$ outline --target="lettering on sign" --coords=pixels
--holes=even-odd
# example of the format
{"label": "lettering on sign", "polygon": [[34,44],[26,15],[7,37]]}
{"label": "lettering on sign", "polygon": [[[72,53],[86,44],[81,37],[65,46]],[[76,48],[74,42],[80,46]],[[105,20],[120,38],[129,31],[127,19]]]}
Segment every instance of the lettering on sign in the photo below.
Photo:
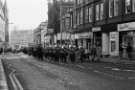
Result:
{"label": "lettering on sign", "polygon": [[135,30],[135,22],[131,22],[129,23],[119,24],[118,27],[118,31],[124,31]]}

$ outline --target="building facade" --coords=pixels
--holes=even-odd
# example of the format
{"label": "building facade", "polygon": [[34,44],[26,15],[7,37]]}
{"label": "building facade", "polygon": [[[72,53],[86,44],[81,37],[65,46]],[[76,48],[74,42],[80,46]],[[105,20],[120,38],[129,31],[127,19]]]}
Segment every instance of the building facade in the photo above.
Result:
{"label": "building facade", "polygon": [[9,43],[9,23],[8,10],[6,0],[3,6],[3,9],[5,21],[5,40],[7,47]]}
{"label": "building facade", "polygon": [[135,0],[75,0],[74,7],[70,13],[70,24],[73,38],[77,46],[82,46],[87,50],[88,50],[94,45],[101,47],[103,56],[126,56],[126,53],[125,53],[129,45],[132,49],[131,51],[132,57],[133,59],[135,55],[135,37],[134,39],[135,33],[134,35],[135,27]]}
{"label": "building facade", "polygon": [[11,32],[10,39],[10,46],[14,49],[18,49],[18,50],[22,48],[26,48],[30,46],[28,45],[32,45],[34,43],[33,36],[33,31],[31,30],[15,30]]}
{"label": "building facade", "polygon": [[60,44],[70,44],[70,29],[69,31],[70,27],[69,29],[70,21],[70,14],[69,13],[73,7],[74,3],[74,0],[61,0],[60,7],[60,33],[57,35],[61,35],[57,37],[59,38],[57,39],[60,39]]}
{"label": "building facade", "polygon": [[8,32],[8,13],[6,1],[5,1],[4,5],[1,0],[0,1],[0,48],[3,48],[5,45],[5,41],[9,41],[6,39],[10,38],[7,36],[9,35]]}
{"label": "building facade", "polygon": [[46,45],[46,44],[48,41],[47,39],[46,41],[47,28],[48,22],[47,21],[45,22],[40,23],[42,24],[41,31],[41,44],[44,49]]}

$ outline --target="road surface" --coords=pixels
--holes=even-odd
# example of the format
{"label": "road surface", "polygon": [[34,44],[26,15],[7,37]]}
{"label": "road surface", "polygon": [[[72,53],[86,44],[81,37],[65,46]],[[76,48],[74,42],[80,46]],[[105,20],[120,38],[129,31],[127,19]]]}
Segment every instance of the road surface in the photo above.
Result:
{"label": "road surface", "polygon": [[99,63],[91,63],[87,65],[80,64],[64,65],[53,64],[41,61],[36,60],[36,59],[23,54],[19,54],[13,55],[15,54],[11,55],[7,55],[5,60],[4,61],[5,65],[11,70],[16,70],[16,75],[22,85],[24,89],[25,90],[135,90],[135,74],[134,70],[129,70],[121,68],[119,68],[116,66],[115,65],[113,66],[109,64]]}

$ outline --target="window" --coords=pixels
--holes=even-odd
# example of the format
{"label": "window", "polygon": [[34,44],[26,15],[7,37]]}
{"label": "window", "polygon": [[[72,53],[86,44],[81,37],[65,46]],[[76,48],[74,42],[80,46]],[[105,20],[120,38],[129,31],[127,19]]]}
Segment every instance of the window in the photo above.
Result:
{"label": "window", "polygon": [[77,25],[79,25],[80,20],[79,19],[79,15],[80,17],[79,13],[80,14],[78,9],[77,14]]}
{"label": "window", "polygon": [[116,16],[120,15],[119,14],[119,1],[121,0],[109,0],[109,16],[110,18]]}
{"label": "window", "polygon": [[132,0],[132,9],[134,13],[135,11],[135,0]]}
{"label": "window", "polygon": [[93,17],[93,13],[92,10],[93,12],[93,7],[91,7],[93,6],[89,7],[89,22],[92,22]]}
{"label": "window", "polygon": [[88,23],[89,17],[89,8],[87,7],[85,7],[85,23]]}
{"label": "window", "polygon": [[83,24],[83,8],[81,8],[80,11],[80,24]]}
{"label": "window", "polygon": [[113,9],[114,7],[113,6],[114,2],[113,1],[115,0],[109,0],[109,17],[113,17]]}
{"label": "window", "polygon": [[71,14],[70,17],[70,27],[74,26],[73,25],[73,14]]}
{"label": "window", "polygon": [[101,3],[100,6],[100,20],[102,20],[104,16],[104,3]]}
{"label": "window", "polygon": [[127,14],[131,13],[131,0],[125,0],[125,13]]}
{"label": "window", "polygon": [[82,4],[83,2],[83,0],[77,0],[77,4]]}
{"label": "window", "polygon": [[98,21],[99,20],[103,20],[104,18],[104,3],[103,2],[96,5],[96,20]]}
{"label": "window", "polygon": [[118,16],[119,12],[118,14],[119,10],[119,0],[114,0],[114,16]]}
{"label": "window", "polygon": [[96,7],[96,19],[98,22],[99,18],[99,13],[100,15],[99,10],[99,4],[97,4]]}
{"label": "window", "polygon": [[75,29],[77,22],[77,14],[76,10],[74,11],[73,12],[73,26]]}

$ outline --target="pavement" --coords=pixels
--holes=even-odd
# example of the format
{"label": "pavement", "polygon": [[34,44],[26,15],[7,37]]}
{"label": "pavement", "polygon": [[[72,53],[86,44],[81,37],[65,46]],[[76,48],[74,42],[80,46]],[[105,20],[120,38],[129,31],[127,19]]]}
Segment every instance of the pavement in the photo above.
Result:
{"label": "pavement", "polygon": [[1,58],[0,60],[0,90],[8,90],[7,80],[6,79],[5,72],[3,66]]}
{"label": "pavement", "polygon": [[131,60],[125,59],[118,57],[105,57],[107,58],[103,57],[105,58],[101,58],[101,62],[108,62],[113,63],[126,64],[134,64],[135,66],[135,60]]}

